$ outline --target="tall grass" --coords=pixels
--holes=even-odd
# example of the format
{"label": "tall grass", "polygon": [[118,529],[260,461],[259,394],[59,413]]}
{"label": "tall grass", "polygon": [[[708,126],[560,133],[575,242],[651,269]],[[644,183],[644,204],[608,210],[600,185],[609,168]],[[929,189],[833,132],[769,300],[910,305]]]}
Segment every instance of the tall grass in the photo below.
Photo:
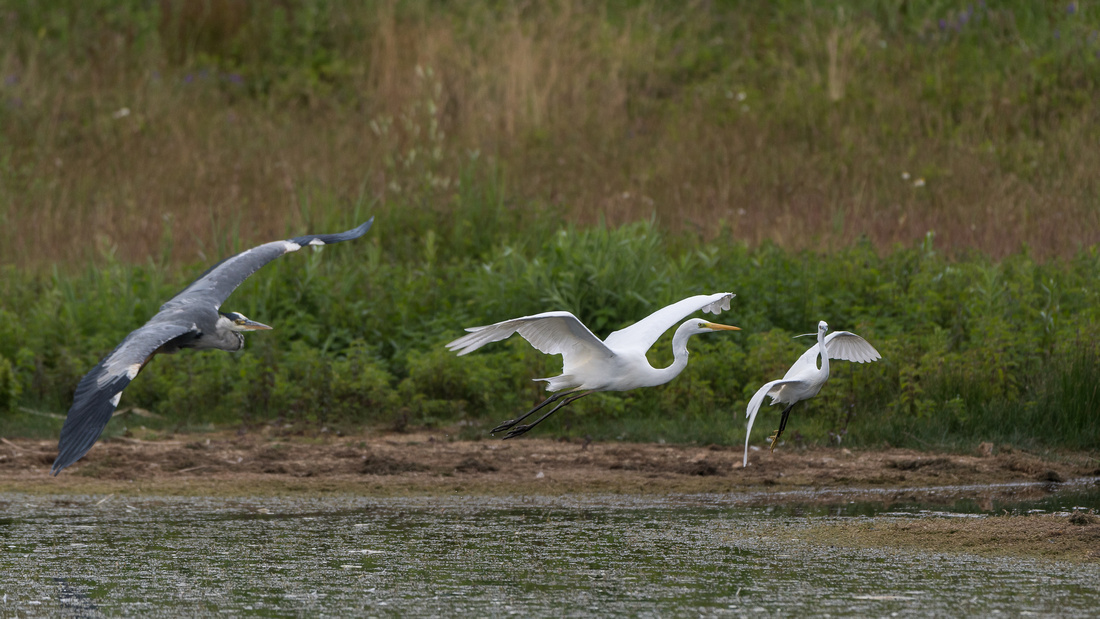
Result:
{"label": "tall grass", "polygon": [[[622,223],[656,217],[663,228],[714,240],[727,229],[752,246],[769,240],[786,249],[836,249],[867,236],[880,250],[911,245],[932,229],[946,249],[969,247],[1000,258],[1025,246],[1036,256],[1069,255],[1097,241],[1096,110],[1100,14],[1079,3],[802,3],[616,3],[591,0],[443,5],[422,0],[340,3],[321,0],[247,3],[230,0],[42,3],[7,0],[0,26],[0,259],[25,267],[78,263],[111,246],[127,262],[157,256],[176,264],[217,253],[211,241],[236,231],[246,244],[302,229],[302,197],[320,191],[345,204],[371,204],[381,213],[425,210],[442,219],[489,174],[507,179],[498,207],[510,211],[546,210],[575,224]],[[164,256],[163,239],[170,234],[173,254]]]}

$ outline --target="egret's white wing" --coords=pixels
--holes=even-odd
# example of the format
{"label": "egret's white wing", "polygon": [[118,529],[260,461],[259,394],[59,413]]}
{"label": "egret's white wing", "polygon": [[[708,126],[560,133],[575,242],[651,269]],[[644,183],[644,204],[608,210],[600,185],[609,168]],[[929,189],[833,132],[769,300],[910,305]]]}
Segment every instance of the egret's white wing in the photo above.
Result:
{"label": "egret's white wing", "polygon": [[861,363],[871,362],[881,358],[879,352],[862,337],[847,331],[838,331],[830,334],[825,338],[825,345],[830,359],[835,359]]}
{"label": "egret's white wing", "polygon": [[[830,359],[835,359],[863,363],[878,360],[881,356],[877,350],[861,337],[850,332],[844,331],[837,331],[827,335],[825,339],[825,347]],[[818,368],[818,345],[814,344],[796,361],[784,376],[784,379],[791,379],[805,375],[809,372],[815,372]]]}
{"label": "egret's white wing", "polygon": [[[763,403],[765,396],[771,395],[771,392],[784,385],[789,383],[798,382],[789,380],[774,380],[763,385],[754,395],[750,400],[746,410],[746,415],[748,418],[743,466],[747,466],[747,460],[749,441],[751,430],[758,412]],[[772,404],[777,403],[773,396]]]}
{"label": "egret's white wing", "polygon": [[709,295],[698,295],[687,298],[658,310],[647,317],[626,328],[611,333],[604,341],[608,348],[618,352],[631,351],[645,353],[660,337],[667,330],[684,318],[697,311],[718,314],[730,308],[730,301],[735,295],[731,293],[717,293]]}
{"label": "egret's white wing", "polygon": [[461,356],[471,352],[488,343],[500,341],[517,332],[539,351],[548,354],[562,354],[567,367],[572,365],[571,361],[584,357],[595,355],[610,357],[615,354],[578,319],[568,311],[553,311],[504,321],[491,325],[466,329],[470,333],[447,344],[447,348]]}

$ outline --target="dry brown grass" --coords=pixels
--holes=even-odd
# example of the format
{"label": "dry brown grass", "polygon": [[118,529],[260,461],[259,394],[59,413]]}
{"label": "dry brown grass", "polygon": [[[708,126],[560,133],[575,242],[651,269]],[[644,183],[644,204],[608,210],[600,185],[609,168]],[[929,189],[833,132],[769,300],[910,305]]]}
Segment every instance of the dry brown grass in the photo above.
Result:
{"label": "dry brown grass", "polygon": [[[419,2],[340,5],[328,18],[344,64],[337,77],[297,91],[301,96],[255,95],[214,68],[203,72],[200,52],[216,55],[240,27],[239,2],[209,1],[210,11],[159,23],[157,38],[142,37],[124,26],[103,27],[84,40],[95,44],[61,54],[10,19],[0,34],[0,74],[18,78],[2,92],[3,128],[0,260],[20,266],[73,265],[114,248],[123,260],[207,261],[225,239],[238,237],[241,245],[351,218],[339,213],[358,201],[372,202],[371,209],[453,208],[454,180],[473,154],[502,162],[511,204],[551,208],[572,221],[620,223],[656,215],[665,227],[715,237],[722,222],[735,239],[828,250],[867,236],[879,247],[913,243],[934,229],[939,246],[1005,255],[1027,244],[1039,256],[1064,255],[1100,241],[1100,212],[1096,208],[1096,106],[1045,111],[1032,102],[1008,99],[1012,84],[991,84],[980,99],[951,107],[924,95],[927,79],[956,79],[926,70],[935,53],[900,34],[886,34],[870,16],[789,18],[789,38],[772,41],[761,14],[718,10],[698,2],[672,13],[648,3],[610,15],[600,2],[506,3],[498,10],[477,7],[446,14]],[[717,61],[691,63],[692,44],[721,50]],[[910,53],[882,53],[885,46],[914,46]],[[163,253],[170,232],[173,252]]]}

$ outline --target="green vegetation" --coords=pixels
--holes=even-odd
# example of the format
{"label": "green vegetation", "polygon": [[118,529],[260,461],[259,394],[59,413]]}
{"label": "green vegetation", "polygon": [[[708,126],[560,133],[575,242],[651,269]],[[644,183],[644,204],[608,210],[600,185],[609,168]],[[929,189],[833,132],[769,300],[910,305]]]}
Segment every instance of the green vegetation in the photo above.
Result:
{"label": "green vegetation", "polygon": [[[542,432],[604,439],[739,442],[747,400],[761,383],[780,375],[811,341],[791,339],[823,319],[862,334],[882,352],[884,360],[863,367],[840,362],[822,395],[797,409],[792,427],[807,440],[823,441],[834,435],[859,444],[967,446],[984,439],[1026,446],[1094,447],[1100,437],[1100,285],[1100,255],[1094,250],[1065,261],[1038,262],[1022,253],[997,263],[984,259],[950,260],[934,249],[931,237],[921,246],[879,256],[867,242],[828,254],[784,251],[769,243],[753,249],[729,238],[678,250],[648,221],[622,226],[573,228],[498,242],[481,258],[463,257],[450,243],[423,238],[423,258],[400,263],[378,260],[388,227],[382,222],[362,241],[286,257],[268,266],[233,295],[227,306],[272,323],[276,331],[251,335],[242,354],[189,353],[157,358],[127,390],[122,404],[156,411],[167,428],[277,421],[294,430],[435,426],[460,428],[463,435],[476,436],[544,396],[531,378],[556,374],[561,366],[516,337],[459,359],[442,347],[466,327],[552,308],[567,308],[604,334],[680,297],[731,289],[739,294],[726,321],[743,327],[745,332],[694,338],[690,367],[668,386],[591,397],[546,425]],[[80,376],[187,281],[166,276],[161,268],[107,262],[71,276],[39,277],[7,269],[1,289],[0,356],[10,361],[20,403],[27,408],[63,413]],[[30,429],[32,413],[8,414],[4,430]],[[669,335],[650,354],[655,364],[671,363]],[[59,420],[48,419],[37,431],[52,433]],[[758,431],[766,436],[772,425],[766,416]]]}
{"label": "green vegetation", "polygon": [[[116,420],[164,429],[279,422],[290,431],[439,426],[473,437],[543,397],[532,377],[554,375],[561,367],[516,337],[459,360],[441,347],[465,327],[550,309],[571,309],[601,336],[683,296],[728,290],[739,294],[729,319],[745,332],[694,338],[688,371],[666,387],[588,397],[540,432],[605,439],[740,443],[745,401],[762,382],[779,376],[810,342],[790,338],[821,321],[865,335],[885,356],[867,367],[840,363],[822,395],[795,410],[789,429],[792,440],[970,448],[979,441],[1094,449],[1100,444],[1100,218],[1099,13],[1074,3],[770,2],[663,3],[565,0],[549,3],[489,3],[281,1],[37,2],[0,1],[0,432],[55,436],[78,378],[210,262],[256,243],[300,233],[338,231],[376,214],[376,225],[365,240],[277,260],[240,288],[225,306],[277,327],[251,337],[243,354],[189,353],[155,359],[123,395],[121,408],[140,407],[158,416]],[[667,340],[652,352],[653,363],[670,362]],[[762,438],[772,431],[772,408],[757,425]]]}

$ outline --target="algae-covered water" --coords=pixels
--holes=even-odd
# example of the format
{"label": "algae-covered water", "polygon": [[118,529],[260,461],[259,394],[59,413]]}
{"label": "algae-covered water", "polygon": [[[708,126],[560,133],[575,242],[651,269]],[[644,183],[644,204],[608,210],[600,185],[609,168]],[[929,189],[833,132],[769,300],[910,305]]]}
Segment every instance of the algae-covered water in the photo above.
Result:
{"label": "algae-covered water", "polygon": [[[219,500],[169,497],[37,496],[0,494],[0,616],[356,615],[447,616],[553,615],[558,616],[700,616],[754,614],[896,616],[1025,614],[1093,617],[1100,606],[1100,565],[894,550],[847,549],[791,539],[793,533],[826,520],[912,517],[929,507],[845,500],[829,507],[787,500],[782,508],[756,505],[744,495],[641,496],[344,498]],[[1012,506],[1019,511],[1053,511],[1096,506],[1100,498],[1093,484],[1053,494],[1042,500]],[[983,512],[963,499],[936,511]],[[1004,502],[988,509],[1008,510]]]}

